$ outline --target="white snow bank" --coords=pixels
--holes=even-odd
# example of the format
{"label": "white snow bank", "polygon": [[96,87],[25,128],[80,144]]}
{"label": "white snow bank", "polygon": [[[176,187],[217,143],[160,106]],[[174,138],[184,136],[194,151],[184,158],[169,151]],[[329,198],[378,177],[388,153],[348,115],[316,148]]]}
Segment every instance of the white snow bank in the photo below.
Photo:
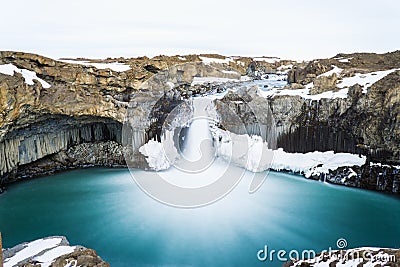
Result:
{"label": "white snow bank", "polygon": [[149,165],[149,167],[157,171],[162,170],[168,169],[170,167],[170,163],[165,153],[164,148],[162,143],[154,140],[151,140],[139,148],[139,152],[143,154],[146,158],[146,160]]}
{"label": "white snow bank", "polygon": [[214,138],[214,143],[217,151],[217,155],[226,161],[234,164],[253,172],[259,172],[268,169],[271,163],[273,154],[271,150],[268,149],[268,144],[264,142],[260,136],[239,135],[213,127],[211,131]]}
{"label": "white snow bank", "polygon": [[264,90],[258,90],[257,94],[260,96],[265,98],[277,96],[299,96],[305,99],[314,100],[319,100],[325,98],[333,99],[338,98],[343,98],[341,99],[347,98],[348,94],[348,88],[340,89],[340,90],[336,92],[332,91],[327,91],[319,94],[309,95],[310,89],[306,87],[305,89],[279,89],[279,88],[266,91]]}
{"label": "white snow bank", "polygon": [[344,63],[349,63],[352,58],[353,57],[349,58],[344,58],[338,59],[339,62]]}
{"label": "white snow bank", "polygon": [[123,72],[131,69],[130,66],[123,63],[118,62],[106,63],[94,63],[86,61],[70,60],[59,60],[66,63],[83,65],[88,66],[92,66],[98,69],[110,69],[117,72]]}
{"label": "white snow bank", "polygon": [[[322,173],[327,173],[331,170],[335,170],[340,167],[349,166],[360,166],[365,164],[366,158],[365,156],[359,157],[358,155],[349,153],[335,153],[332,151],[320,152],[318,151],[306,153],[291,153],[285,152],[282,148],[278,148],[280,149],[274,151],[274,159],[271,168],[278,171],[283,170],[287,170],[295,172],[304,173],[307,178],[313,175],[318,175]],[[316,166],[321,165],[318,167]]]}
{"label": "white snow bank", "polygon": [[49,238],[45,239],[39,239],[26,244],[26,247],[18,252],[13,256],[4,260],[4,267],[11,267],[16,265],[20,262],[24,260],[34,256],[48,249],[54,248],[60,244],[62,240],[62,238]]}
{"label": "white snow bank", "polygon": [[366,94],[368,90],[367,89],[372,85],[386,76],[391,73],[400,69],[389,69],[391,70],[379,71],[363,74],[358,73],[354,75],[356,76],[350,77],[344,77],[342,81],[338,83],[337,87],[340,88],[347,88],[357,84],[361,85],[363,88],[363,93]]}
{"label": "white snow bank", "polygon": [[174,144],[173,136],[173,132],[167,131],[161,137],[162,141],[160,142],[154,140],[150,140],[145,144],[139,148],[139,152],[145,156],[148,164],[151,169],[156,171],[165,170],[170,168],[171,164],[177,160],[179,156],[178,152]]}
{"label": "white snow bank", "polygon": [[201,56],[199,58],[201,59],[204,64],[213,64],[211,63],[218,64],[229,64],[229,62],[233,62],[233,59],[228,57],[224,58],[226,59],[217,58],[213,58]]}
{"label": "white snow bank", "polygon": [[286,170],[304,174],[307,178],[313,175],[318,175],[322,173],[329,173],[329,170],[335,170],[340,167],[349,166],[360,166],[365,164],[366,158],[365,156],[360,157],[357,155],[349,153],[335,153],[332,151],[320,152],[318,151],[306,153],[290,153],[286,152],[281,148],[274,150],[268,149],[268,144],[262,140],[260,136],[239,135],[222,130],[218,128],[212,128],[211,131],[213,135],[216,149],[217,149],[217,155],[228,161],[245,168],[250,171],[257,172],[263,171],[270,168],[277,171]]}
{"label": "white snow bank", "polygon": [[34,260],[39,262],[41,263],[41,267],[49,267],[54,260],[59,257],[63,255],[65,255],[74,252],[74,251],[76,247],[74,246],[59,246],[47,251],[43,254],[34,258]]}
{"label": "white snow bank", "polygon": [[8,75],[13,76],[15,71],[16,72],[22,74],[23,78],[25,79],[25,83],[29,85],[34,85],[34,81],[32,80],[36,80],[40,82],[43,88],[49,88],[52,86],[51,85],[42,79],[38,78],[36,73],[32,71],[25,69],[20,69],[12,64],[3,64],[5,65],[0,65],[0,73],[2,73]]}
{"label": "white snow bank", "polygon": [[[260,97],[268,98],[281,95],[290,96],[299,96],[305,99],[316,100],[320,100],[325,98],[329,99],[333,99],[340,98],[344,99],[348,97],[348,88],[356,84],[362,85],[363,89],[363,93],[366,94],[369,87],[389,74],[400,69],[389,69],[391,70],[373,72],[364,74],[357,73],[352,77],[346,77],[341,80],[336,86],[340,89],[337,91],[328,91],[318,94],[310,95],[310,89],[314,87],[314,84],[312,83],[307,84],[304,89],[285,89],[275,88],[271,90],[267,90],[259,89],[257,93]],[[318,77],[325,76],[330,76],[335,73],[339,78],[344,70],[333,65],[333,69],[318,76]]]}

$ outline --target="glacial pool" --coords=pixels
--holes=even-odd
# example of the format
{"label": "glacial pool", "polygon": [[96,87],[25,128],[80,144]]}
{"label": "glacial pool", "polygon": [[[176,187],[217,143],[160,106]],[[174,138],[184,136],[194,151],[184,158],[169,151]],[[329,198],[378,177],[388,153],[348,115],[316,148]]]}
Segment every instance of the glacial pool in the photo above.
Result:
{"label": "glacial pool", "polygon": [[235,189],[221,200],[211,205],[195,209],[180,209],[164,205],[149,197],[136,186],[127,169],[93,168],[66,172],[10,185],[7,192],[0,196],[0,230],[3,236],[3,247],[10,247],[22,242],[53,235],[65,235],[73,246],[78,244],[95,249],[100,256],[114,267],[133,266],[282,266],[276,257],[260,263],[256,253],[266,245],[271,250],[319,250],[336,249],[336,241],[341,238],[347,239],[348,248],[368,246],[400,248],[400,198],[380,193],[310,181],[296,175],[272,172],[258,191],[252,195],[248,193],[249,178],[245,176]]}

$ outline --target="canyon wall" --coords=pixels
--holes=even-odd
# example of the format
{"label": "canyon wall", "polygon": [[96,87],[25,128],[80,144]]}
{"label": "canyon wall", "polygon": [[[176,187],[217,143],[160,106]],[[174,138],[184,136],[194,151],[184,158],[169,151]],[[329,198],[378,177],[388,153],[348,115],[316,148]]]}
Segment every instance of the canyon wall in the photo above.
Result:
{"label": "canyon wall", "polygon": [[[400,68],[400,52],[381,54],[340,54],[333,58],[301,62],[234,57],[228,58],[217,55],[159,56],[150,59],[146,57],[97,60],[56,60],[33,54],[3,51],[0,55],[0,67],[13,69],[12,73],[0,69],[0,176],[3,183],[71,168],[91,166],[125,166],[124,145],[129,144],[133,149],[130,159],[131,167],[148,168],[148,162],[138,149],[150,140],[161,141],[167,117],[177,107],[184,108],[175,114],[179,121],[185,121],[191,116],[190,96],[233,91],[214,101],[222,124],[229,131],[239,134],[259,135],[274,146],[282,148],[287,152],[335,151],[367,155],[367,164],[357,171],[359,175],[348,180],[346,185],[391,192],[398,192],[399,175],[397,168],[388,166],[400,165],[400,98],[400,70],[395,70],[369,87],[367,94],[361,85],[349,86],[347,97],[310,99],[294,94],[261,97],[254,87],[249,88],[240,81],[242,75],[246,74],[251,78],[261,78],[262,74],[288,70],[288,84],[286,90],[305,89],[310,82],[315,84],[310,90],[311,95],[320,94],[330,90],[336,92],[339,77],[335,74],[321,77],[323,73],[331,71],[336,67],[343,69],[344,77],[351,77],[358,73]],[[223,83],[191,84],[194,79],[203,77],[215,77],[231,81]],[[323,178],[334,183],[341,183],[339,177],[347,175],[349,169],[343,168]],[[245,127],[232,122],[226,109],[233,110]],[[124,66],[123,70],[114,68],[116,64]],[[171,126],[169,130],[174,131],[178,129]],[[382,164],[372,166],[370,162]]]}

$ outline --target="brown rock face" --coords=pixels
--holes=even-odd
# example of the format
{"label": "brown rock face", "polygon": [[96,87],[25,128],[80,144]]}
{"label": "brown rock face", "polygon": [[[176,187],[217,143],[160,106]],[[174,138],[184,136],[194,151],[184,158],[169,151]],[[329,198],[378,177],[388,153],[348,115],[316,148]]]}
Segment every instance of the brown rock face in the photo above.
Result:
{"label": "brown rock face", "polygon": [[[13,75],[0,74],[0,183],[24,177],[34,176],[35,172],[42,174],[50,173],[54,170],[83,166],[114,165],[119,166],[124,163],[114,143],[111,147],[109,141],[121,145],[121,128],[130,100],[137,102],[139,109],[147,105],[139,99],[150,99],[157,101],[164,93],[166,95],[164,107],[172,106],[173,102],[189,96],[188,88],[194,76],[212,76],[237,79],[241,77],[237,71],[243,71],[245,67],[240,59],[229,61],[229,64],[202,64],[199,56],[193,55],[183,57],[175,56],[171,57],[161,56],[150,59],[146,57],[127,59],[122,58],[101,60],[80,59],[89,63],[85,65],[55,60],[38,55],[16,52],[0,51],[0,64],[11,64],[17,68],[35,72],[37,76],[51,86],[44,86],[36,79],[33,85],[28,85],[20,72]],[[104,143],[109,152],[102,156],[94,150],[101,149],[102,145],[94,145],[89,149],[95,156],[81,154],[82,158],[78,160],[76,151],[86,143]],[[131,67],[125,71],[115,71],[111,69],[98,69],[91,63],[112,63],[117,61]],[[148,138],[154,137],[154,133],[146,128],[139,134],[143,137],[140,142],[146,142]],[[168,81],[179,85],[173,89],[168,85]],[[189,61],[196,61],[190,65],[180,65]],[[157,79],[148,79],[158,72]],[[145,117],[138,120],[149,120],[152,118]],[[143,112],[142,116],[154,116]]]}
{"label": "brown rock face", "polygon": [[82,249],[66,255],[64,255],[56,259],[50,266],[53,267],[63,267],[67,265],[65,264],[72,263],[77,263],[76,266],[89,267],[109,267],[110,265],[99,257],[94,250],[84,248]]}
{"label": "brown rock face", "polygon": [[320,76],[314,80],[314,86],[311,90],[310,93],[313,94],[318,94],[329,90],[333,90],[336,89],[336,85],[338,78],[337,80],[337,76],[334,72],[334,74],[330,76]]}

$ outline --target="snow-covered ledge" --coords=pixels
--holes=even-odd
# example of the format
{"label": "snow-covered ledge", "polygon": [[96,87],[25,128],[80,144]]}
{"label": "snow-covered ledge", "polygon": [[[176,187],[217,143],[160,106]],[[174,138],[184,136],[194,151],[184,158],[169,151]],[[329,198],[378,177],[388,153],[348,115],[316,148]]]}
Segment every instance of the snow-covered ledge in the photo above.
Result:
{"label": "snow-covered ledge", "polygon": [[315,175],[326,174],[341,167],[361,166],[365,164],[366,160],[366,156],[361,156],[349,153],[336,153],[333,151],[327,151],[323,152],[317,151],[306,153],[290,153],[286,152],[281,148],[274,150],[268,149],[268,144],[259,136],[239,135],[219,129],[213,129],[214,142],[217,149],[217,155],[228,161],[253,172],[260,172],[269,169],[280,171],[284,170],[302,174],[307,178]]}

